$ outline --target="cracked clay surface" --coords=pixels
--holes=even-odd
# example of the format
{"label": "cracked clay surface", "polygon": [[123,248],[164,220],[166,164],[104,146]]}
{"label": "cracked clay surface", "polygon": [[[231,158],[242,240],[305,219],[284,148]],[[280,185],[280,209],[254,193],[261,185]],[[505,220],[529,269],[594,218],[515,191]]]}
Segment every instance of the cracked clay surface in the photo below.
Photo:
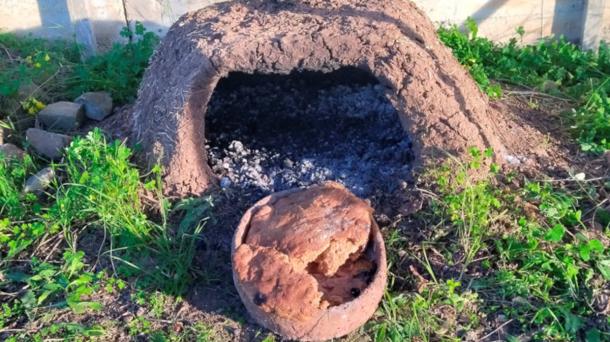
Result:
{"label": "cracked clay surface", "polygon": [[421,166],[425,163],[437,163],[449,153],[458,156],[467,155],[470,147],[493,148],[499,158],[506,154],[507,146],[514,148],[528,145],[514,142],[522,136],[501,133],[511,126],[488,102],[468,73],[437,38],[434,25],[412,2],[400,0],[307,0],[281,1],[243,0],[217,4],[182,16],[170,29],[153,57],[145,75],[133,112],[131,139],[142,146],[145,160],[152,164],[161,162],[166,172],[164,179],[168,193],[180,196],[203,193],[218,181],[210,167],[205,149],[205,113],[217,83],[232,72],[287,75],[296,70],[330,72],[349,66],[365,71],[378,80],[399,116],[403,126],[413,139],[414,165]]}

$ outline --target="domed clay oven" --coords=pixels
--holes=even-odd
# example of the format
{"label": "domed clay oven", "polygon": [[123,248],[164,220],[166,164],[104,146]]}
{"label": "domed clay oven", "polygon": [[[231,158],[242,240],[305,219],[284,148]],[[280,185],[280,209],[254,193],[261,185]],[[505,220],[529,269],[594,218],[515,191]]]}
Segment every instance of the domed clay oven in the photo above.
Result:
{"label": "domed clay oven", "polygon": [[245,0],[216,4],[183,16],[171,28],[154,55],[145,76],[134,108],[132,138],[141,145],[148,163],[161,163],[165,168],[166,192],[180,196],[202,193],[215,182],[215,177],[209,166],[205,149],[204,120],[208,102],[219,80],[232,72],[271,74],[288,74],[296,70],[330,72],[345,67],[355,67],[372,75],[384,88],[389,99],[398,112],[402,123],[412,137],[416,165],[444,155],[443,151],[457,155],[466,154],[468,147],[492,147],[497,153],[504,150],[491,119],[496,116],[475,83],[437,38],[435,28],[422,12],[408,0],[307,0],[281,1]]}

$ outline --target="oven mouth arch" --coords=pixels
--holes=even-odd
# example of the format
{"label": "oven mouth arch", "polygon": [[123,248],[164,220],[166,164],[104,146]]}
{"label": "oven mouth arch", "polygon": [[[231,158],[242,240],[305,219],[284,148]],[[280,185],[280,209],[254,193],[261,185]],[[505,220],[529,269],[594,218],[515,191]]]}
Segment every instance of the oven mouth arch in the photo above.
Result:
{"label": "oven mouth arch", "polygon": [[411,179],[412,143],[396,109],[387,98],[387,90],[368,72],[352,67],[346,67],[330,72],[296,70],[288,74],[260,74],[230,73],[218,83],[208,104],[205,119],[206,156],[213,173],[219,177],[221,187],[245,190],[258,193],[259,197],[274,192],[330,181],[340,182],[357,195],[368,198],[376,192],[391,192]]}

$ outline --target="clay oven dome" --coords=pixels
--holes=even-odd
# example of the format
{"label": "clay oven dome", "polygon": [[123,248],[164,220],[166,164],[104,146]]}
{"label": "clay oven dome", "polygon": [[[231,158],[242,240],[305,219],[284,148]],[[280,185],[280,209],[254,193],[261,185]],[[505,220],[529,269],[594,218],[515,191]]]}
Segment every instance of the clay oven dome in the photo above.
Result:
{"label": "clay oven dome", "polygon": [[205,150],[204,119],[208,102],[219,80],[232,72],[275,74],[288,74],[296,69],[329,72],[344,67],[356,67],[373,75],[386,90],[387,96],[399,113],[403,125],[413,139],[416,165],[442,156],[444,151],[459,155],[466,153],[468,147],[492,147],[497,153],[504,150],[496,135],[492,119],[495,115],[475,83],[437,38],[434,26],[414,4],[406,0],[324,0],[266,1],[257,0],[220,3],[183,16],[173,25],[157,50],[145,75],[134,110],[133,123],[133,139],[142,146],[149,163],[161,162],[166,172],[165,179],[167,192],[178,195],[200,194],[216,181],[209,166]]}

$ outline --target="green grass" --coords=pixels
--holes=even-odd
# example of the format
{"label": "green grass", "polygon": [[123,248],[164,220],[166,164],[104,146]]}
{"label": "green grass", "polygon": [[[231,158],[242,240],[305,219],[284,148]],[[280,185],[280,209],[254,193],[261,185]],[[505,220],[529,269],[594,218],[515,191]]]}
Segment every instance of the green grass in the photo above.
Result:
{"label": "green grass", "polygon": [[467,67],[473,77],[484,91],[492,98],[502,97],[502,88],[498,82],[524,87],[570,100],[574,109],[566,114],[571,123],[573,132],[578,139],[583,150],[598,153],[610,149],[610,101],[608,97],[610,93],[610,47],[603,42],[598,51],[583,51],[577,46],[568,42],[564,38],[543,40],[534,45],[521,45],[520,40],[524,33],[522,29],[517,30],[517,36],[505,44],[499,44],[478,35],[478,29],[475,21],[469,20],[466,25],[466,31],[462,32],[457,26],[443,27],[439,30],[440,39],[451,49],[458,60]]}
{"label": "green grass", "polygon": [[[94,299],[101,290],[116,295],[127,287],[145,294],[142,304],[158,314],[162,309],[155,293],[162,293],[176,300],[183,294],[194,278],[196,270],[192,267],[196,244],[212,206],[211,198],[186,199],[173,204],[163,197],[160,178],[162,171],[158,166],[144,176],[132,163],[133,152],[121,141],[108,141],[100,130],[95,130],[83,137],[77,137],[66,150],[60,163],[50,164],[57,176],[43,195],[25,194],[22,190],[26,180],[46,165],[34,156],[26,155],[23,160],[9,160],[0,154],[0,327],[0,336],[6,331],[13,331],[9,336],[16,340],[38,340],[50,338],[82,338],[104,333],[102,325],[63,324],[44,324],[38,329],[11,329],[15,324],[22,327],[44,320],[55,311],[67,310],[77,315],[99,310],[101,304]],[[69,42],[46,40],[0,33],[0,125],[7,129],[12,141],[20,144],[20,122],[31,119],[47,103],[59,100],[69,100],[86,91],[109,91],[118,105],[134,101],[141,78],[159,38],[137,23],[133,33],[125,29],[121,34],[125,37],[133,35],[133,42],[115,45],[107,52],[81,61],[79,47]],[[172,340],[208,340],[211,333],[202,326],[192,325],[180,333],[156,327],[149,332],[154,340],[163,340],[164,336]],[[83,250],[79,242],[82,235],[92,235],[100,248]],[[107,265],[103,272],[93,272],[92,266],[101,263]]]}
{"label": "green grass", "polygon": [[[91,273],[85,259],[92,261],[106,257],[112,265],[111,274],[130,280],[137,287],[150,290],[157,289],[174,296],[182,295],[193,278],[192,262],[197,239],[203,228],[202,223],[212,203],[207,198],[180,202],[172,209],[170,203],[162,196],[160,177],[161,169],[157,167],[145,178],[131,162],[132,151],[119,141],[108,142],[100,130],[94,130],[84,137],[76,138],[67,149],[62,163],[51,165],[59,177],[45,194],[38,196],[21,192],[25,178],[35,170],[32,159],[28,156],[22,161],[0,160],[0,182],[4,196],[0,214],[2,219],[0,226],[0,294],[7,295],[1,311],[0,332],[13,321],[23,319],[23,314],[31,321],[38,319],[51,309],[67,308],[78,314],[101,309],[100,304],[90,299],[103,283],[110,284],[104,275]],[[86,233],[107,237],[108,242],[87,255],[78,248],[77,236]],[[155,212],[149,214],[139,198],[144,191],[159,204]],[[183,217],[170,224],[169,216]],[[55,249],[47,249],[55,243]]]}
{"label": "green grass", "polygon": [[[415,225],[428,236],[417,244],[405,238],[396,230],[386,239],[389,248],[393,282],[379,313],[381,319],[370,328],[378,340],[460,340],[466,332],[485,328],[485,322],[478,318],[502,317],[513,338],[529,336],[535,340],[546,341],[584,340],[595,341],[610,339],[610,318],[592,304],[598,302],[610,281],[610,249],[608,245],[610,234],[610,212],[603,208],[603,194],[610,190],[610,184],[603,181],[589,182],[578,175],[563,182],[531,181],[519,175],[503,174],[492,164],[489,178],[473,180],[468,172],[485,166],[484,160],[491,154],[473,150],[471,161],[452,160],[428,175],[437,196],[432,196],[426,209],[419,213]],[[436,262],[430,262],[433,251]],[[419,289],[411,293],[405,289]]]}

